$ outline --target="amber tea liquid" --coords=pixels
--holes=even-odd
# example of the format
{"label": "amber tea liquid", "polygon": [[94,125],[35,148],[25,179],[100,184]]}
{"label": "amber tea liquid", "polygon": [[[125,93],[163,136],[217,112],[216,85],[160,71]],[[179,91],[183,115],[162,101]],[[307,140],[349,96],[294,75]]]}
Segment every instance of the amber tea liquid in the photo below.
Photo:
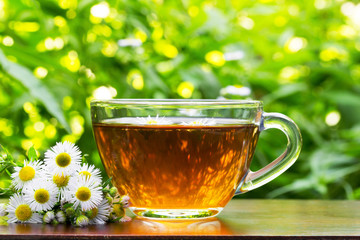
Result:
{"label": "amber tea liquid", "polygon": [[100,156],[110,178],[112,177],[114,185],[118,188],[121,194],[128,194],[131,199],[131,209],[136,213],[145,210],[193,209],[202,210],[212,210],[211,215],[216,214],[228,203],[233,196],[236,189],[248,170],[258,138],[259,131],[257,125],[244,123],[231,119],[216,119],[216,124],[212,126],[196,126],[180,124],[190,119],[183,118],[179,119],[175,118],[171,119],[174,124],[162,125],[136,125],[136,118],[122,118],[92,125]]}

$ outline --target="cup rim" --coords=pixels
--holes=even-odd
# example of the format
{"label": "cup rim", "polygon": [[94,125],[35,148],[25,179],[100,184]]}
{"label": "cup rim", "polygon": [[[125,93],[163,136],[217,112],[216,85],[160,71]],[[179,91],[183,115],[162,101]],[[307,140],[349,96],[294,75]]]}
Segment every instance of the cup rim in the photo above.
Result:
{"label": "cup rim", "polygon": [[147,105],[149,106],[154,105],[158,105],[163,106],[161,105],[182,106],[186,105],[189,106],[194,106],[199,105],[203,106],[224,105],[237,105],[257,107],[261,107],[263,104],[263,102],[259,100],[251,100],[229,99],[142,99],[138,98],[134,99],[125,98],[123,99],[94,99],[90,101],[91,106],[106,104],[134,105]]}

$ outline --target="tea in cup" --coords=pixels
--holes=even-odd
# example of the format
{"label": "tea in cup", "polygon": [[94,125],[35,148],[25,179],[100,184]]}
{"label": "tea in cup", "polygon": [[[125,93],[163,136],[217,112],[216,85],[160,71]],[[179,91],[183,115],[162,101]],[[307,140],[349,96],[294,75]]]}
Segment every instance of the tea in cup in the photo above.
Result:
{"label": "tea in cup", "polygon": [[[299,155],[301,144],[301,137],[299,129],[291,119],[279,113],[264,113],[262,107],[262,102],[258,101],[228,100],[174,100],[128,99],[115,99],[113,100],[96,100],[91,102],[92,121],[94,134],[99,153],[107,173],[121,194],[126,194],[130,196],[132,204],[129,209],[135,214],[142,217],[171,219],[184,218],[205,218],[215,216],[220,213],[233,196],[256,188],[268,182],[278,176],[293,164]],[[250,164],[253,156],[260,132],[269,128],[278,128],[284,132],[288,140],[287,148],[282,155],[267,166],[256,172],[250,171]]]}

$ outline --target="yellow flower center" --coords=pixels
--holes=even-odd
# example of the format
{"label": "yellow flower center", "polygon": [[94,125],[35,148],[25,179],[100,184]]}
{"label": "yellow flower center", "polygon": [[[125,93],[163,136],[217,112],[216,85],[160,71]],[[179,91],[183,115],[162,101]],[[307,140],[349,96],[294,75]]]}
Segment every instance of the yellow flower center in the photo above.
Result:
{"label": "yellow flower center", "polygon": [[60,167],[64,167],[68,166],[71,162],[71,158],[69,154],[64,152],[59,154],[56,157],[56,164]]}
{"label": "yellow flower center", "polygon": [[76,193],[76,198],[80,200],[81,201],[87,201],[89,200],[91,196],[91,192],[89,188],[85,187],[79,187]]}
{"label": "yellow flower center", "polygon": [[89,218],[90,220],[95,218],[98,214],[98,208],[94,207],[96,208],[92,208],[91,211],[91,216],[89,216]]}
{"label": "yellow flower center", "polygon": [[21,221],[26,221],[30,219],[32,215],[32,212],[30,207],[26,204],[21,204],[16,208],[15,213],[16,218],[20,220]]}
{"label": "yellow flower center", "polygon": [[53,181],[57,186],[57,187],[61,188],[59,187],[63,187],[67,186],[70,177],[68,176],[60,175],[62,176],[58,175],[54,175],[53,177]]}
{"label": "yellow flower center", "polygon": [[125,211],[123,207],[119,204],[114,204],[113,206],[113,210],[115,213],[117,217],[121,218],[125,215]]}
{"label": "yellow flower center", "polygon": [[28,181],[34,178],[35,176],[35,169],[33,167],[29,166],[25,166],[20,170],[19,174],[19,178],[23,181]]}
{"label": "yellow flower center", "polygon": [[50,198],[50,194],[49,194],[48,190],[41,188],[43,189],[39,189],[35,191],[34,196],[35,200],[39,203],[42,204],[46,203],[49,199]]}
{"label": "yellow flower center", "polygon": [[91,173],[87,171],[83,171],[79,172],[79,175],[82,175],[86,177],[86,178],[90,178],[91,177]]}
{"label": "yellow flower center", "polygon": [[148,124],[156,124],[159,122],[157,121],[152,119],[150,120],[149,120],[145,123]]}

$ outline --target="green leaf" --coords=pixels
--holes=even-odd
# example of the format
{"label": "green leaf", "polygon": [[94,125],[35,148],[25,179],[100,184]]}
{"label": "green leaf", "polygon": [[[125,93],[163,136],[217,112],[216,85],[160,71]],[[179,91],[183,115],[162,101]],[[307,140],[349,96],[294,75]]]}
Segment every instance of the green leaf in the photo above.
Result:
{"label": "green leaf", "polygon": [[37,154],[35,149],[32,145],[28,150],[27,155],[29,160],[31,161],[35,161],[39,158],[37,158]]}
{"label": "green leaf", "polygon": [[41,81],[34,76],[30,70],[23,66],[17,63],[12,62],[8,60],[0,48],[0,63],[4,71],[15,79],[22,83],[29,91],[31,95],[41,101],[44,105],[50,114],[57,118],[64,128],[70,133],[71,131],[70,127],[66,120],[59,104],[56,99],[45,85],[41,83]]}

